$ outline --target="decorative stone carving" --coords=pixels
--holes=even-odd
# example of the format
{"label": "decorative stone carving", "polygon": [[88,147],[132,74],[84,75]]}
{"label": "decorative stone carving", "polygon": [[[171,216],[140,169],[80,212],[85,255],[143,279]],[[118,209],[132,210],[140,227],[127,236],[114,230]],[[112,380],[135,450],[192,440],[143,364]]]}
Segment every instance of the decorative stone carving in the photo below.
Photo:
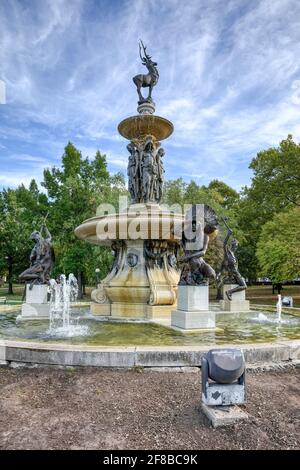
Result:
{"label": "decorative stone carving", "polygon": [[91,296],[92,300],[98,303],[110,303],[109,299],[106,292],[106,288],[110,282],[115,276],[119,270],[121,265],[121,261],[124,256],[125,248],[126,246],[124,240],[117,240],[113,242],[111,247],[114,258],[112,268],[108,275],[102,281],[97,288],[92,291]]}
{"label": "decorative stone carving", "polygon": [[135,267],[138,263],[138,255],[133,253],[129,253],[127,256],[127,262],[130,267]]}
{"label": "decorative stone carving", "polygon": [[[150,294],[149,305],[172,305],[176,300],[176,293],[179,274],[177,267],[176,258],[178,246],[179,244],[161,240],[149,240],[144,242],[144,252],[147,274],[149,280],[151,293]],[[168,262],[172,258],[172,265]]]}

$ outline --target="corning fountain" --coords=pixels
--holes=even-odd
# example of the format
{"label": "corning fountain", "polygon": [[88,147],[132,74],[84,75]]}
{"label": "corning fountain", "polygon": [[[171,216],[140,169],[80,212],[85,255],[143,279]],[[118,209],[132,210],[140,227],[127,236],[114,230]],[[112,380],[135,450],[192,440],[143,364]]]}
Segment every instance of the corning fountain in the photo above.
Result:
{"label": "corning fountain", "polygon": [[[139,114],[127,118],[119,123],[118,132],[131,142],[126,146],[129,152],[128,165],[128,187],[132,202],[126,210],[116,214],[101,214],[83,222],[75,231],[77,237],[92,243],[104,246],[111,246],[114,253],[114,263],[109,274],[92,293],[93,303],[91,308],[92,314],[112,317],[149,319],[166,317],[170,318],[171,312],[176,304],[176,294],[180,273],[175,260],[181,237],[176,238],[176,225],[182,226],[183,214],[165,210],[160,207],[164,176],[163,156],[165,152],[160,143],[173,133],[173,124],[168,120],[155,114],[155,105],[151,96],[153,86],[157,83],[159,76],[156,64],[146,52],[146,48],[141,41],[140,48],[140,57],[150,73],[136,76],[132,79],[136,85],[139,98],[137,110]],[[149,96],[145,99],[139,90],[143,87],[149,87]]]}
{"label": "corning fountain", "polygon": [[[127,355],[139,354],[125,349],[115,355],[115,350],[101,350],[102,346],[156,346],[151,352],[160,361],[162,356],[157,347],[185,347],[183,359],[178,359],[177,352],[167,349],[167,365],[171,354],[176,356],[180,364],[187,365],[186,358],[191,356],[189,347],[248,343],[299,338],[300,326],[298,318],[281,313],[281,300],[278,301],[276,318],[251,310],[245,298],[246,285],[239,271],[235,252],[237,244],[227,223],[223,221],[228,230],[224,243],[224,258],[218,274],[204,259],[210,240],[217,235],[218,218],[212,209],[205,205],[192,205],[185,214],[173,212],[160,206],[164,175],[163,161],[164,151],[160,143],[173,133],[173,124],[166,119],[155,115],[155,105],[151,97],[152,89],[158,81],[157,65],[146,52],[146,48],[140,43],[141,62],[148,68],[149,74],[133,77],[139,97],[137,115],[126,118],[118,126],[119,133],[128,140],[128,187],[131,197],[130,206],[116,213],[106,213],[107,207],[98,209],[96,216],[83,222],[75,231],[77,237],[94,244],[111,247],[115,255],[111,271],[92,293],[91,315],[84,308],[72,309],[71,301],[76,293],[76,282],[72,275],[67,279],[63,274],[58,281],[50,280],[54,257],[51,235],[44,222],[40,231],[33,232],[31,237],[35,244],[30,255],[30,266],[20,275],[20,280],[26,283],[26,301],[13,312],[0,314],[0,361],[20,360],[12,354],[12,348],[20,348],[22,361],[26,356],[29,363],[34,360],[51,363],[113,365],[127,364]],[[208,278],[216,279],[220,304],[209,305]],[[20,346],[19,342],[14,347],[14,340],[30,341],[30,348]],[[54,342],[68,344],[59,359],[57,354],[64,346],[55,347]],[[141,93],[141,88],[149,87],[149,95],[145,99]],[[178,249],[184,250],[178,264]],[[193,330],[191,335],[182,335],[189,330]],[[53,292],[49,303],[48,290]],[[93,351],[85,350],[91,344]],[[49,343],[41,347],[40,341]],[[39,343],[32,346],[33,339]],[[162,324],[173,328],[164,328]]]}

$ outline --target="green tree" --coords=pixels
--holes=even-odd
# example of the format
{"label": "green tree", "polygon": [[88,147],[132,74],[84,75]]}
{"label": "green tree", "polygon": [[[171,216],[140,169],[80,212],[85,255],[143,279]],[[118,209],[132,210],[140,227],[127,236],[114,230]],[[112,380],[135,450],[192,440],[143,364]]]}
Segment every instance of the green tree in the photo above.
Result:
{"label": "green tree", "polygon": [[273,282],[281,282],[284,280],[291,280],[300,274],[300,207],[292,207],[287,211],[276,214],[273,219],[269,221],[263,226],[257,245],[257,255],[260,267],[260,274],[271,278]]}
{"label": "green tree", "polygon": [[184,202],[184,200],[187,184],[184,182],[182,178],[178,178],[180,179],[166,181],[164,185],[164,189],[162,203],[170,205],[177,204],[183,206]]}
{"label": "green tree", "polygon": [[240,264],[246,268],[248,278],[255,279],[258,275],[260,268],[256,254],[256,247],[261,234],[262,229],[266,222],[272,219],[278,212],[287,211],[291,208],[300,204],[300,145],[294,142],[290,134],[285,140],[281,141],[278,147],[273,147],[258,153],[256,157],[252,160],[249,167],[254,173],[251,186],[243,188],[236,210],[239,226],[244,234],[244,240],[239,249]]}
{"label": "green tree", "polygon": [[94,159],[83,158],[81,153],[70,141],[65,148],[62,158],[62,168],[53,167],[44,171],[44,180],[42,184],[47,190],[50,200],[49,226],[54,238],[54,246],[56,254],[55,276],[62,272],[67,274],[72,272],[77,276],[80,287],[87,281],[94,283],[95,268],[99,268],[101,277],[105,275],[111,263],[111,255],[108,249],[94,246],[84,241],[78,240],[73,232],[75,228],[88,218],[95,216],[98,205],[102,203],[110,203],[115,205],[121,193],[127,194],[123,177],[119,174],[111,177],[107,169],[106,157],[97,151]]}
{"label": "green tree", "polygon": [[254,171],[254,175],[251,187],[248,191],[248,196],[256,202],[256,207],[261,207],[261,217],[268,221],[272,217],[274,213],[284,209],[291,204],[300,205],[300,145],[294,142],[290,134],[285,140],[281,141],[277,148],[270,148],[257,154],[250,164],[250,168]]}

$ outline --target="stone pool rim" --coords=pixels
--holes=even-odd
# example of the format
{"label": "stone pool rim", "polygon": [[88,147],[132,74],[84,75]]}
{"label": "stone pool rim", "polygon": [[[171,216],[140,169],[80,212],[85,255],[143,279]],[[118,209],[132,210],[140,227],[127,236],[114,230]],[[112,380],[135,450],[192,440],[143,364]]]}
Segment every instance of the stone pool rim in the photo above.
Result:
{"label": "stone pool rim", "polygon": [[210,349],[239,348],[244,352],[246,364],[293,363],[300,359],[300,340],[282,340],[277,342],[267,343],[237,345],[228,343],[223,345],[205,346],[122,346],[118,347],[108,346],[95,347],[96,346],[41,343],[25,341],[0,340],[0,365],[8,365],[12,364],[26,365],[63,366],[88,366],[118,368],[151,367],[200,367],[202,356]]}

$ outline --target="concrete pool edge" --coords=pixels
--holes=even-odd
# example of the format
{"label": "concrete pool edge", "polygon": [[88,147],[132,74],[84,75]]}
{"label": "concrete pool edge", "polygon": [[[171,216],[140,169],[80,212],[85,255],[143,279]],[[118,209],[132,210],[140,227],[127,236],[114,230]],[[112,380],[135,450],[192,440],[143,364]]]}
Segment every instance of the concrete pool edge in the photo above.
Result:
{"label": "concrete pool edge", "polygon": [[247,364],[258,364],[291,362],[300,359],[300,340],[289,340],[270,343],[251,344],[243,345],[230,344],[219,346],[195,346],[151,347],[143,346],[121,347],[99,347],[78,345],[46,344],[5,340],[0,340],[0,365],[23,364],[55,365],[66,366],[87,366],[124,368],[143,367],[200,367],[202,357],[210,348],[220,349],[228,347],[239,348],[243,350]]}

